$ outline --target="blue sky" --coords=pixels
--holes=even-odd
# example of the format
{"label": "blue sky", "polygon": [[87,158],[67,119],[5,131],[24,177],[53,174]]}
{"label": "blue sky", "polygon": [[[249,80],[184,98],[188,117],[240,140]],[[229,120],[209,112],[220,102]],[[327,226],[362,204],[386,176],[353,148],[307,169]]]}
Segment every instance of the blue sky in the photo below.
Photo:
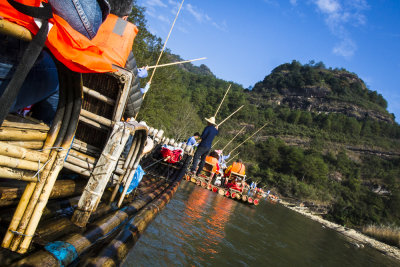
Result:
{"label": "blue sky", "polygon": [[[396,122],[400,120],[400,0],[240,0],[185,0],[183,6],[167,44],[170,50],[185,59],[208,57],[195,65],[206,64],[217,77],[241,84],[246,88],[262,80],[277,66],[295,59],[304,64],[311,60],[324,62],[327,67],[344,68],[359,75],[371,90],[377,90],[388,102],[388,111],[396,115]],[[180,4],[182,0],[138,0],[138,4],[146,8],[146,17],[150,31],[165,41]]]}

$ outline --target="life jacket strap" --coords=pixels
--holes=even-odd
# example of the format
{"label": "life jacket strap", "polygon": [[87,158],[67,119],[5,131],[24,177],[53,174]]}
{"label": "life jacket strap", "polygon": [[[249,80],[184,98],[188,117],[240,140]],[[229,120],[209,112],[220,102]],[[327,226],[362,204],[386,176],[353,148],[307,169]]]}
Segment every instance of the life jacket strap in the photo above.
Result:
{"label": "life jacket strap", "polygon": [[[0,99],[0,125],[1,125],[15,101],[22,85],[41,52],[46,41],[49,27],[47,19],[52,17],[52,10],[50,4],[44,3],[42,8],[33,7],[24,5],[12,0],[6,0],[21,13],[21,10],[28,12],[27,15],[42,19],[44,20],[37,34],[33,37],[31,42],[28,45],[13,75],[3,94]],[[31,11],[33,15],[30,14]]]}

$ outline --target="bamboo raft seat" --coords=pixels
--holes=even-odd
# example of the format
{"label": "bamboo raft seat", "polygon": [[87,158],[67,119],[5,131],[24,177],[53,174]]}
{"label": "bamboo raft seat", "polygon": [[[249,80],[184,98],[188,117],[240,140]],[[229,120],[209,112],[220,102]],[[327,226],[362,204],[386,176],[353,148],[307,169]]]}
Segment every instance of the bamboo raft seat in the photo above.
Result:
{"label": "bamboo raft seat", "polygon": [[216,164],[211,163],[207,162],[206,161],[202,170],[199,175],[207,180],[213,179],[212,178],[215,173],[214,174],[213,170],[216,166]]}

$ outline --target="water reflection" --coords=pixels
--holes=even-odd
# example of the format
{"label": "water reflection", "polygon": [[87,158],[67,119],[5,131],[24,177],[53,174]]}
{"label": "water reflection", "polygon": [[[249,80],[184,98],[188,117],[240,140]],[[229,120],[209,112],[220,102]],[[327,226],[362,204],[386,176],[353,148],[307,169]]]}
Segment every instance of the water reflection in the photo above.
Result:
{"label": "water reflection", "polygon": [[229,266],[233,265],[246,266],[358,266],[399,266],[399,262],[387,257],[372,249],[367,248],[358,249],[349,243],[344,237],[329,229],[324,228],[319,224],[279,205],[274,205],[263,201],[258,207],[250,206],[216,194],[204,189],[189,182],[183,181],[175,196],[145,232],[127,258],[125,266]]}

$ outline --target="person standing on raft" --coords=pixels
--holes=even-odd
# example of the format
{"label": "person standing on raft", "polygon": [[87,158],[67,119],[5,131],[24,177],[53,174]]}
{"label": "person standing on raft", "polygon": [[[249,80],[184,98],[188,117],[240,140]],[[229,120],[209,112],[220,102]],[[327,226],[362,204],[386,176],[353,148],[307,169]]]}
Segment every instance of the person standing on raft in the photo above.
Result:
{"label": "person standing on raft", "polygon": [[191,167],[190,171],[192,174],[196,172],[196,169],[199,164],[196,175],[198,175],[203,168],[204,166],[206,157],[209,153],[211,149],[212,143],[216,135],[218,135],[219,131],[218,132],[218,127],[215,122],[215,117],[209,117],[211,118],[206,118],[204,119],[208,122],[208,126],[206,126],[202,133],[201,137],[201,141],[196,151],[193,159],[193,163]]}

